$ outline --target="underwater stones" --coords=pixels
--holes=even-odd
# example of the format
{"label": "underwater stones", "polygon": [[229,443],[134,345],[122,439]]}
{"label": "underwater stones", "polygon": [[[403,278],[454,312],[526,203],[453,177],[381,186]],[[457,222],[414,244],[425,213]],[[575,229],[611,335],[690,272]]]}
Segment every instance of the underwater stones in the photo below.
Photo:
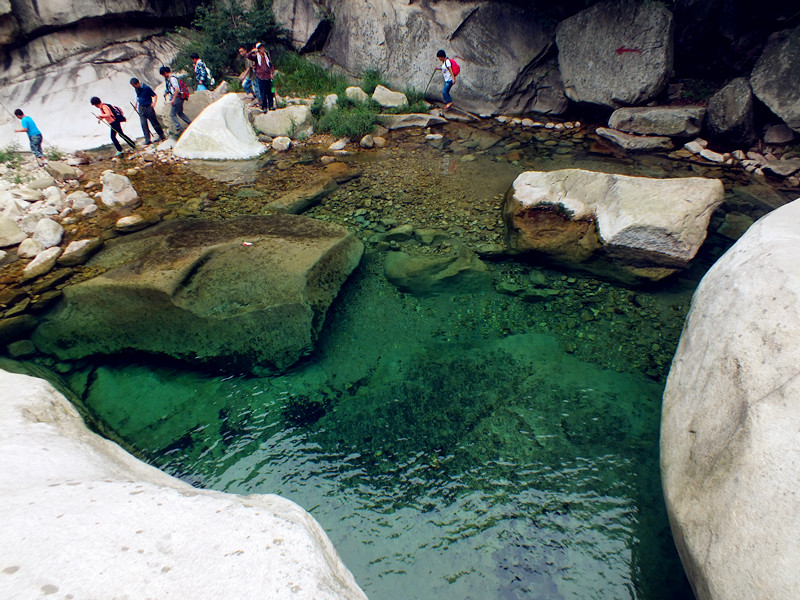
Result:
{"label": "underwater stones", "polygon": [[129,208],[137,206],[142,202],[129,179],[126,176],[117,174],[110,170],[108,170],[103,173],[101,180],[103,187],[100,198],[103,203],[109,208],[113,209],[122,208]]}
{"label": "underwater stones", "polygon": [[797,442],[800,419],[800,381],[796,378],[800,333],[800,282],[796,266],[800,256],[800,202],[794,201],[759,219],[711,268],[697,287],[666,385],[661,422],[661,469],[665,499],[676,544],[698,600],[745,600],[756,591],[759,597],[781,600],[795,599],[800,588],[800,505],[797,501],[800,461]]}
{"label": "underwater stones", "polygon": [[235,94],[231,93],[223,96],[207,107],[187,127],[173,148],[173,156],[194,159],[229,160],[242,160],[257,157],[265,151],[265,147],[259,142],[253,129],[245,114],[244,102]]}
{"label": "underwater stones", "polygon": [[303,212],[337,189],[338,185],[334,177],[326,177],[324,176],[309,182],[304,187],[290,191],[276,200],[269,203],[264,207],[263,212],[267,213],[271,212],[289,214],[299,214]]}
{"label": "underwater stones", "polygon": [[359,262],[364,246],[342,227],[294,215],[273,215],[257,217],[239,217],[222,221],[176,219],[110,242],[87,265],[107,270],[99,276],[64,289],[64,298],[56,312],[49,314],[35,333],[37,347],[62,359],[77,358],[91,354],[136,351],[162,354],[194,362],[209,362],[259,373],[288,368],[312,348],[324,321],[325,313],[346,278]]}
{"label": "underwater stones", "polygon": [[385,260],[384,268],[387,279],[402,291],[418,295],[429,295],[447,292],[457,293],[467,291],[486,282],[490,275],[487,267],[475,254],[466,250],[446,256],[412,256],[406,253],[397,251],[388,253]]}
{"label": "underwater stones", "polygon": [[3,586],[7,597],[32,598],[46,597],[55,586],[77,598],[173,595],[177,597],[202,598],[223,585],[226,594],[241,600],[274,597],[277,589],[303,600],[367,600],[321,527],[303,508],[277,495],[255,494],[243,496],[196,488],[136,459],[113,443],[88,430],[71,403],[44,380],[0,370],[0,387],[2,391],[0,446],[5,465],[0,472],[0,492],[3,498],[3,531],[16,541],[1,551],[4,563],[18,567],[17,571],[6,569]]}
{"label": "underwater stones", "polygon": [[591,269],[612,266],[620,271],[613,275],[624,280],[633,279],[658,280],[688,265],[704,240],[711,214],[722,201],[724,191],[721,181],[701,178],[656,179],[615,175],[574,169],[549,172],[527,172],[518,176],[507,195],[503,211],[508,245],[515,252],[534,252],[560,262]]}

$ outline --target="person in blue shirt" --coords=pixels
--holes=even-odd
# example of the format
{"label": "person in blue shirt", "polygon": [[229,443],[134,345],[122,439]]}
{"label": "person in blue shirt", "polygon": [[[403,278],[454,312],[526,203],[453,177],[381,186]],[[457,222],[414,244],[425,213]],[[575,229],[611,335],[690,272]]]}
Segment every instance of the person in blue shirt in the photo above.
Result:
{"label": "person in blue shirt", "polygon": [[21,128],[14,131],[27,134],[29,138],[30,146],[32,152],[36,158],[39,166],[45,166],[47,162],[42,151],[42,134],[30,116],[25,116],[21,109],[16,109],[14,113],[17,118],[21,120]]}
{"label": "person in blue shirt", "polygon": [[210,74],[208,68],[197,53],[193,53],[189,56],[194,66],[195,72],[195,77],[197,81],[197,91],[204,91],[209,89],[209,85],[213,85],[213,79]]}
{"label": "person in blue shirt", "polygon": [[143,84],[136,78],[131,78],[130,83],[135,90],[137,99],[134,107],[140,117],[140,122],[145,141],[145,146],[151,144],[151,133],[148,124],[148,120],[152,125],[160,142],[165,140],[164,132],[155,112],[155,105],[157,100],[157,96],[150,86]]}

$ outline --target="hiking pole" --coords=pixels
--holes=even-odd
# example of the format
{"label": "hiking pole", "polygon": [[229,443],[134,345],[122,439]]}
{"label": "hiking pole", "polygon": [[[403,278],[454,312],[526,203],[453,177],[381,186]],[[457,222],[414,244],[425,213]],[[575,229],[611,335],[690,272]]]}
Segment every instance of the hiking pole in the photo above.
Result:
{"label": "hiking pole", "polygon": [[116,132],[121,138],[133,148],[135,149],[136,145],[134,141],[120,130],[115,129],[104,119],[102,119],[97,115],[93,113],[91,114],[107,125],[111,130]]}
{"label": "hiking pole", "polygon": [[139,110],[135,104],[131,102],[129,102],[134,110],[137,114],[137,115],[141,116],[141,114],[139,111]]}
{"label": "hiking pole", "polygon": [[431,83],[433,78],[439,69],[434,69],[428,82],[423,92],[423,95],[427,93],[428,87],[429,87]]}

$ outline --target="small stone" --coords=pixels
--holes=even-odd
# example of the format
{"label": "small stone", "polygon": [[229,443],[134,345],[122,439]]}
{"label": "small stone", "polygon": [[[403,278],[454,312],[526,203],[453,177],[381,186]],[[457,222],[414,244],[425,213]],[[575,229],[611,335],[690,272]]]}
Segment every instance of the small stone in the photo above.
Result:
{"label": "small stone", "polygon": [[280,136],[273,139],[272,144],[273,149],[279,152],[283,152],[287,150],[291,147],[292,142],[290,138],[286,136]]}
{"label": "small stone", "polygon": [[[342,138],[329,145],[328,149],[332,151],[336,151],[343,150],[347,145],[350,142],[349,138]],[[374,143],[374,138],[373,141]]]}
{"label": "small stone", "polygon": [[56,246],[47,249],[38,254],[24,269],[22,275],[23,280],[31,279],[42,275],[50,271],[55,265],[57,259],[61,253],[61,248]]}
{"label": "small stone", "polygon": [[374,147],[374,137],[369,134],[361,138],[359,144],[362,148],[369,149]]}

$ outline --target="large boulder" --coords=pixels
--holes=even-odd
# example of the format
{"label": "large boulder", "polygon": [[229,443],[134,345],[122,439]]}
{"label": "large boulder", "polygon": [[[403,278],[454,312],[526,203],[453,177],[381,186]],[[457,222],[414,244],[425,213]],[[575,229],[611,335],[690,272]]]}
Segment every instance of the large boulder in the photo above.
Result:
{"label": "large boulder", "polygon": [[781,41],[768,46],[760,57],[751,74],[750,81],[754,94],[791,128],[800,133],[800,26],[798,26]]}
{"label": "large boulder", "polygon": [[687,266],[705,239],[710,217],[725,195],[720,180],[700,178],[655,179],[617,175],[573,169],[550,172],[525,172],[517,178],[508,193],[503,210],[507,241],[511,250],[517,252],[533,252],[559,262],[603,272],[627,280],[658,280]]}
{"label": "large boulder", "polygon": [[309,105],[293,105],[282,109],[273,110],[256,116],[253,125],[258,131],[272,137],[286,136],[295,139],[302,134],[307,134],[313,131],[312,125],[313,121]]}
{"label": "large boulder", "polygon": [[647,135],[677,137],[696,137],[701,131],[706,111],[704,107],[680,106],[655,106],[651,107],[626,107],[615,110],[609,119],[609,127],[623,132],[642,135]]}
{"label": "large boulder", "polygon": [[328,308],[343,282],[360,260],[364,245],[342,227],[294,215],[274,215],[259,217],[240,217],[223,221],[184,220],[178,219],[106,243],[106,248],[87,263],[89,267],[106,271],[97,277],[66,288],[61,306],[34,332],[38,348],[66,360],[94,354],[133,351],[163,354],[190,361],[207,362],[259,372],[288,368],[313,347]]}
{"label": "large boulder", "polygon": [[460,108],[479,113],[521,113],[535,110],[545,113],[563,113],[567,105],[558,73],[553,68],[552,53],[554,24],[535,9],[508,2],[462,2],[447,0],[430,4],[417,2],[398,3],[391,0],[378,0],[367,3],[351,0],[332,3],[301,0],[294,2],[280,1],[283,10],[275,12],[278,22],[292,31],[294,36],[303,31],[320,31],[313,27],[318,15],[330,13],[325,19],[326,39],[320,58],[333,63],[355,76],[377,66],[388,81],[398,89],[413,88],[426,91],[430,99],[441,100],[442,79],[440,73],[435,76],[436,84],[429,82],[433,70],[440,66],[435,53],[443,46],[463,67],[452,92],[455,102]]}
{"label": "large boulder", "polygon": [[0,389],[4,390],[0,413],[0,449],[5,461],[0,473],[0,492],[3,498],[2,529],[15,544],[4,544],[0,552],[5,569],[0,589],[4,598],[72,597],[76,598],[147,597],[204,598],[223,596],[245,600],[272,597],[329,600],[367,600],[319,524],[303,508],[280,496],[256,494],[243,496],[196,488],[136,459],[115,444],[89,431],[72,405],[46,381],[0,370]]}
{"label": "large boulder", "polygon": [[762,218],[710,269],[697,288],[666,385],[663,402],[661,436],[661,466],[664,494],[676,544],[698,600],[743,600],[754,596],[774,600],[794,600],[800,589],[800,504],[797,499],[800,464],[798,433],[800,429],[800,382],[795,375],[800,354],[800,283],[796,266],[800,256],[800,202],[795,201]]}
{"label": "large boulder", "polygon": [[257,157],[267,149],[259,142],[245,111],[244,103],[237,94],[231,93],[225,95],[205,109],[188,126],[173,148],[173,155],[183,158],[221,160],[241,160]]}
{"label": "large boulder", "polygon": [[645,104],[663,90],[671,76],[673,61],[673,16],[661,3],[632,0],[605,0],[563,21],[558,25],[556,37],[559,52],[558,58],[566,94],[571,100],[613,107]]}
{"label": "large boulder", "polygon": [[753,95],[749,81],[745,78],[736,78],[731,81],[709,99],[706,120],[707,129],[713,136],[729,143],[749,145],[756,140],[757,136],[754,125],[753,103]]}
{"label": "large boulder", "polygon": [[383,107],[398,107],[409,104],[405,93],[393,91],[379,84],[375,89],[372,96],[372,100]]}
{"label": "large boulder", "polygon": [[[194,120],[209,106],[228,93],[228,87],[227,82],[223,82],[213,90],[194,91],[190,93],[189,98],[184,103],[183,111],[190,120]],[[171,105],[164,97],[166,86],[163,76],[159,76],[158,81],[158,86],[154,85],[153,88],[159,99],[156,105],[156,113],[162,125],[172,132],[173,124],[170,117]],[[179,73],[178,76],[186,80],[190,80],[187,75]],[[163,149],[159,146],[159,150]]]}

